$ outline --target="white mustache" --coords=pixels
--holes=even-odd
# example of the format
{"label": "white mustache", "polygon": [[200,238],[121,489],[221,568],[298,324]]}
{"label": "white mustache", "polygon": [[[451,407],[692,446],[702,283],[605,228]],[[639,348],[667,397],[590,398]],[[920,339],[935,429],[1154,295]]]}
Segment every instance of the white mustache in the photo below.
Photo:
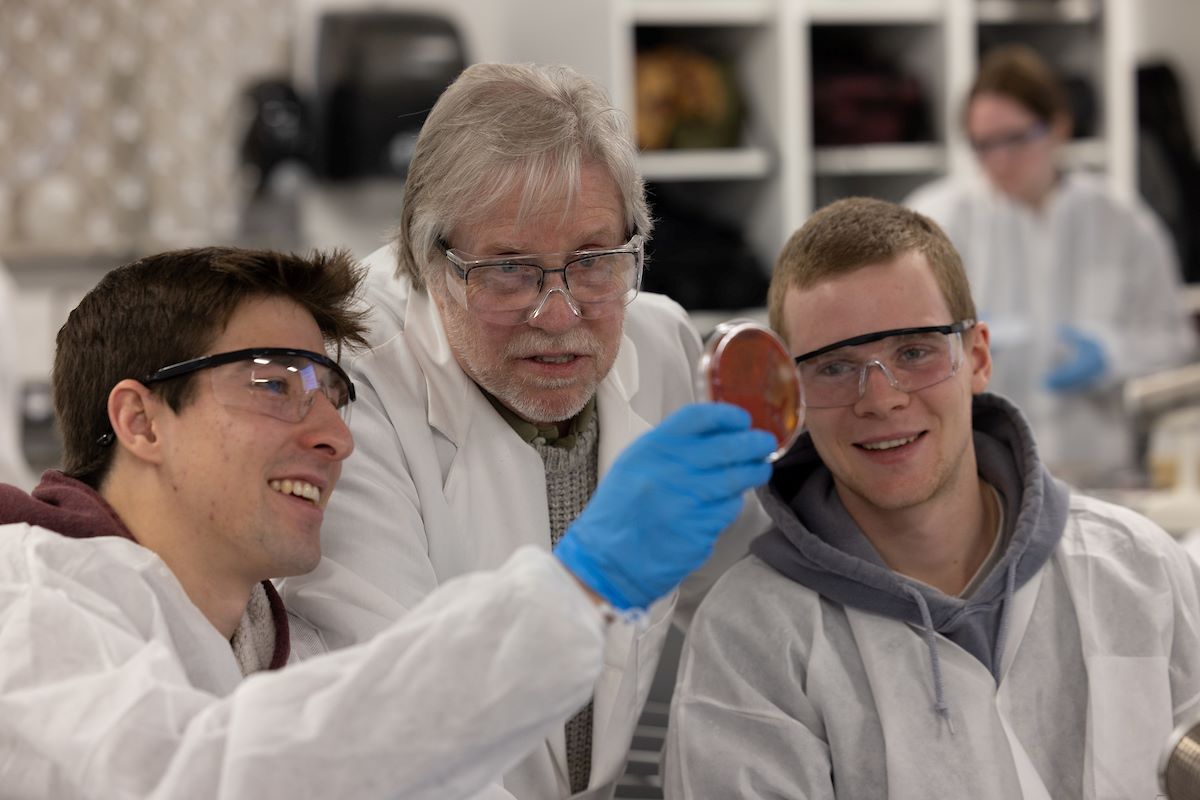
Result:
{"label": "white mustache", "polygon": [[550,336],[538,331],[531,331],[506,343],[501,356],[508,359],[525,358],[550,352],[557,353],[568,353],[585,356],[594,357],[600,352],[600,345],[594,336],[582,330],[574,329],[560,336]]}

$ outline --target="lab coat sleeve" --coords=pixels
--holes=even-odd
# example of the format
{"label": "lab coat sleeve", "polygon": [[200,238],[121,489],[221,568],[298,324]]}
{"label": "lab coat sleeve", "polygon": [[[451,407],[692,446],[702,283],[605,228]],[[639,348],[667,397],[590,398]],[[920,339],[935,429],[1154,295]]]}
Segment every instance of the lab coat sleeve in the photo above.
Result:
{"label": "lab coat sleeve", "polygon": [[[664,788],[666,798],[718,797],[834,800],[830,758],[819,715],[805,693],[804,666],[789,646],[787,628],[781,629],[758,613],[771,614],[770,605],[754,602],[753,595],[761,583],[759,570],[770,569],[753,559],[736,565],[717,584],[698,610],[686,639],[670,715],[664,761]],[[780,605],[775,613],[788,610]]]}
{"label": "lab coat sleeve", "polygon": [[1173,246],[1164,227],[1146,208],[1114,206],[1108,210],[1113,216],[1105,223],[1110,231],[1121,231],[1117,245],[1121,252],[1115,267],[1123,272],[1117,282],[1122,312],[1115,321],[1088,321],[1085,309],[1081,329],[1102,342],[1108,362],[1108,377],[1116,382],[1184,364],[1195,355],[1195,332],[1184,308],[1179,266]]}
{"label": "lab coat sleeve", "polygon": [[549,554],[525,547],[496,571],[463,576],[446,584],[371,642],[269,673],[256,673],[223,698],[193,686],[169,637],[144,637],[136,620],[146,604],[124,603],[64,577],[51,583],[45,563],[29,563],[23,572],[0,566],[0,770],[5,776],[5,797],[203,798],[402,797],[411,800],[504,796],[498,786],[476,795],[586,702],[602,664],[603,620],[569,575]]}

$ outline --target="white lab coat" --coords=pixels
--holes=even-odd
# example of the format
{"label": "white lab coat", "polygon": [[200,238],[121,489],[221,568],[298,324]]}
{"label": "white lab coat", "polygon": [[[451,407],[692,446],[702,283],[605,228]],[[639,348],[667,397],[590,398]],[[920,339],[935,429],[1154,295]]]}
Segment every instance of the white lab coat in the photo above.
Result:
{"label": "white lab coat", "polygon": [[1012,800],[1131,800],[1157,797],[1156,762],[1175,724],[1192,718],[1200,706],[1200,569],[1166,533],[1131,511],[1073,494],[1063,538],[1043,569],[1015,592],[998,685],[983,663],[941,635],[935,635],[952,731],[934,710],[930,653],[922,631],[908,624],[828,601],[753,557],[730,569],[699,609],[687,639],[668,732],[665,784],[668,798],[850,798]]}
{"label": "white lab coat", "polygon": [[[1194,355],[1195,336],[1184,309],[1176,254],[1163,226],[1142,202],[1127,203],[1114,198],[1097,176],[1067,173],[1040,214],[975,180],[944,179],[917,190],[906,202],[942,225],[961,254],[980,318],[991,327],[994,373],[988,389],[1014,400],[1031,422],[1043,461],[1052,469],[1078,479],[1104,480],[1104,473],[1132,464],[1133,446],[1130,425],[1121,407],[1120,384],[1125,379],[1184,364]],[[1059,324],[1070,324],[1101,341],[1110,366],[1107,380],[1097,391],[1057,394],[1042,388],[1042,380],[1060,355],[1056,331]]]}
{"label": "white lab coat", "polygon": [[167,566],[151,551],[121,537],[73,539],[23,524],[0,526],[0,795],[9,799],[132,798],[257,800],[307,798],[394,798],[438,800],[472,797],[584,703],[603,664],[604,624],[599,613],[556,559],[531,547],[520,550],[495,572],[466,576],[438,590],[370,643],[243,679],[229,643],[193,605]]}
{"label": "white lab coat", "polygon": [[25,490],[32,490],[35,481],[24,455],[22,441],[22,416],[23,386],[21,380],[22,371],[17,366],[20,362],[19,350],[21,339],[15,316],[17,297],[16,287],[4,265],[0,262],[0,361],[6,368],[0,378],[0,482],[13,484]]}
{"label": "white lab coat", "polygon": [[[450,577],[499,565],[517,548],[528,544],[548,551],[550,542],[544,466],[538,454],[511,429],[454,359],[431,297],[393,276],[395,259],[386,249],[368,259],[373,349],[351,361],[350,372],[358,393],[350,423],[357,444],[328,507],[322,533],[323,559],[314,573],[281,582],[286,605],[318,628],[331,648],[366,641]],[[627,309],[623,338],[615,364],[598,388],[599,472],[603,476],[626,445],[674,409],[695,399],[694,371],[702,346],[681,307],[660,295],[641,294]],[[591,779],[588,790],[577,797],[609,798],[624,767],[635,725],[650,688],[676,600],[675,594],[652,606],[644,630],[622,625],[609,628],[604,670],[596,684]],[[522,800],[568,797],[564,732],[557,730],[503,781],[504,789]],[[768,525],[757,503],[751,503],[721,544],[722,567],[744,552],[749,539]],[[709,565],[704,578],[710,582],[720,570]],[[689,592],[693,605],[707,585]]]}

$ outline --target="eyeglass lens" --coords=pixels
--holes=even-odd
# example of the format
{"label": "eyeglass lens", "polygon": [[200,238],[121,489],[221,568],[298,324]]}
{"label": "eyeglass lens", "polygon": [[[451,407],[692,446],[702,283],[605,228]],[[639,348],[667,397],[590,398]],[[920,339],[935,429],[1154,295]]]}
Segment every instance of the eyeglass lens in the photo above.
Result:
{"label": "eyeglass lens", "polygon": [[326,367],[302,357],[251,357],[250,358],[211,370],[214,392],[217,399],[225,405],[252,411],[287,421],[298,422],[304,419],[316,401],[318,393],[322,393],[348,422],[350,406],[348,387],[336,373]]}
{"label": "eyeglass lens", "polygon": [[536,304],[550,275],[560,273],[564,276],[566,290],[581,308],[584,316],[601,315],[614,309],[605,307],[625,302],[627,294],[636,287],[638,259],[637,253],[619,252],[593,256],[573,261],[560,269],[548,269],[530,264],[504,264],[471,267],[467,273],[467,305],[482,316],[523,312]]}
{"label": "eyeglass lens", "polygon": [[1019,131],[971,141],[971,148],[980,156],[986,156],[998,151],[1008,151],[1018,148],[1039,138],[1046,132],[1046,127],[1039,122],[1022,131]]}
{"label": "eyeglass lens", "polygon": [[861,345],[839,348],[799,364],[804,402],[807,407],[823,408],[853,405],[865,394],[869,369],[879,367],[894,388],[904,392],[915,392],[945,380],[956,372],[961,362],[962,349],[960,333],[923,333],[891,337]]}

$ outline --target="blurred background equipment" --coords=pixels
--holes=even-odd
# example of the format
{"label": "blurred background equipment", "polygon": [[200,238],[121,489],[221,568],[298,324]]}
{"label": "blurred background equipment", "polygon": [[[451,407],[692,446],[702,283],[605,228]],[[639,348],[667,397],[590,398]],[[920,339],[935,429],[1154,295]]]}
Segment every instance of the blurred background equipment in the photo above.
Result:
{"label": "blurred background equipment", "polygon": [[255,170],[253,185],[253,196],[261,196],[266,189],[275,168],[292,160],[306,165],[314,160],[313,135],[307,109],[289,81],[278,79],[267,79],[250,85],[244,95],[249,106],[247,130],[243,139],[240,153],[242,162]]}
{"label": "blurred background equipment", "polygon": [[328,11],[321,16],[318,37],[315,95],[307,100],[312,110],[317,175],[335,181],[383,175],[405,175],[416,138],[430,108],[447,85],[465,68],[467,61],[462,39],[455,25],[443,16],[373,8],[346,11]]}
{"label": "blurred background equipment", "polygon": [[447,13],[410,8],[402,1],[353,8],[332,0],[308,0],[297,9],[297,56],[293,71],[250,86],[246,94],[252,105],[241,155],[255,188],[244,209],[240,234],[244,243],[286,249],[307,246],[345,246],[358,256],[366,256],[383,242],[399,217],[404,180],[420,128],[436,99],[469,62],[466,44],[458,23]]}
{"label": "blurred background equipment", "polygon": [[352,11],[326,11],[316,19],[316,60],[308,92],[302,94],[289,77],[276,77],[251,84],[245,93],[251,108],[241,152],[245,162],[257,170],[259,191],[266,183],[271,171],[281,163],[292,159],[311,169],[320,180],[340,181],[406,174],[416,137],[430,108],[447,85],[465,68],[467,61],[462,39],[454,23],[442,16],[372,8]]}
{"label": "blurred background equipment", "polygon": [[1139,187],[1143,196],[1167,226],[1177,247],[1183,278],[1189,283],[1200,283],[1200,228],[1196,224],[1200,217],[1200,165],[1186,107],[1183,89],[1175,69],[1171,64],[1160,61],[1139,66],[1136,74],[1138,103]]}
{"label": "blurred background equipment", "polygon": [[1159,784],[1169,800],[1195,800],[1200,797],[1200,720],[1180,725],[1169,738],[1159,763]]}
{"label": "blurred background equipment", "polygon": [[1143,465],[1148,479],[1148,489],[1111,498],[1137,509],[1176,537],[1188,537],[1200,527],[1200,364],[1192,363],[1185,366],[1130,380],[1123,386],[1124,405],[1136,435],[1138,462]]}

